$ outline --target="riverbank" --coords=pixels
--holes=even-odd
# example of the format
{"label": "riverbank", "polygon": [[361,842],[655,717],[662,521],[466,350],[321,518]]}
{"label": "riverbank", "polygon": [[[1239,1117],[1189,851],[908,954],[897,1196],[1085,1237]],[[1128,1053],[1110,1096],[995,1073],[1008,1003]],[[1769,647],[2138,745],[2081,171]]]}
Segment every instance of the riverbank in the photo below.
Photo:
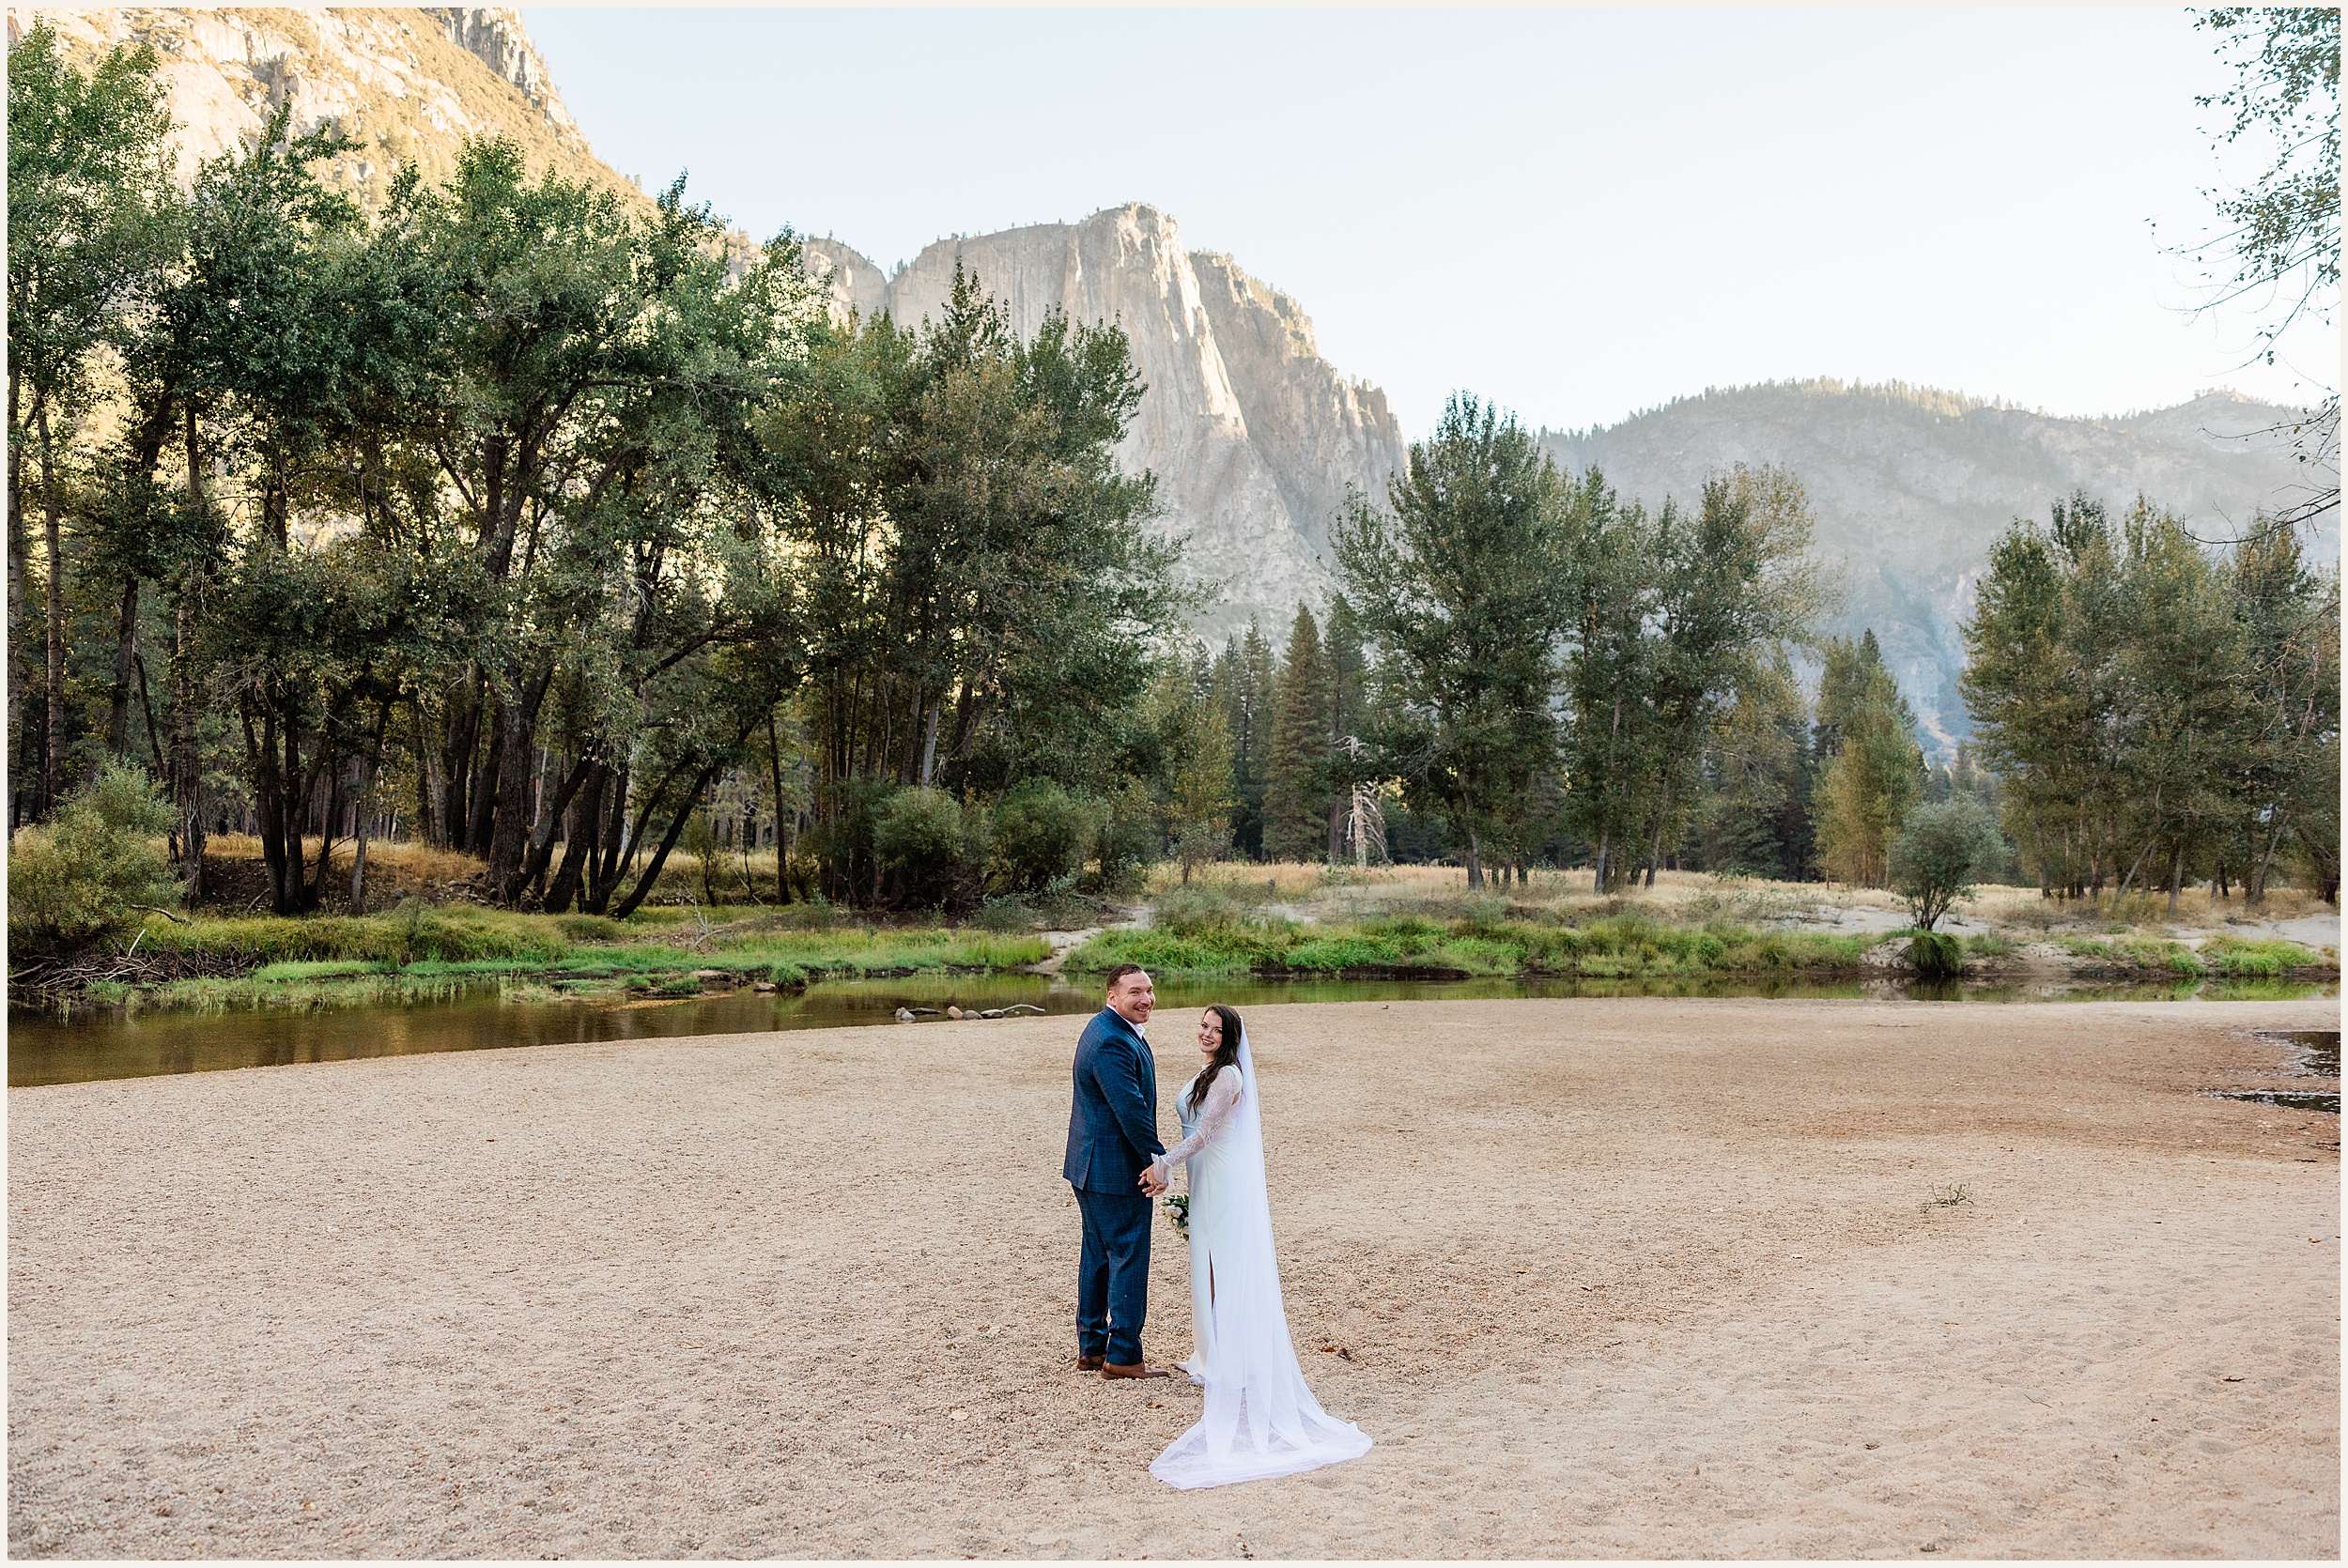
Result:
{"label": "riverbank", "polygon": [[[1321,1401],[1379,1440],[1366,1459],[1280,1483],[1175,1495],[1144,1468],[1198,1409],[1187,1385],[1111,1386],[1065,1369],[1076,1220],[1057,1173],[1071,1021],[734,1037],[417,1057],[10,1091],[10,1548],[19,1555],[1740,1556],[2329,1556],[2339,1547],[2338,1119],[2204,1096],[2281,1083],[2286,1053],[2249,1030],[2339,1026],[2337,1003],[2080,1004],[2058,1008],[1845,1002],[1517,1001],[1252,1007],[1290,1322]],[[1185,1263],[1159,1233],[1149,1350],[1162,1360],[1187,1349]],[[1188,1073],[1185,1014],[1153,1026],[1166,1095]]]}
{"label": "riverbank", "polygon": [[624,922],[593,915],[547,915],[472,908],[411,908],[390,915],[174,919],[155,915],[106,949],[60,962],[11,964],[11,1001],[209,1010],[243,1007],[325,1008],[440,1002],[491,986],[515,1002],[698,994],[707,989],[789,989],[825,978],[1013,972],[1045,961],[1053,949],[1043,936],[951,927],[862,925],[823,905],[773,910],[673,908],[641,910]]}
{"label": "riverbank", "polygon": [[[288,1008],[307,1010],[432,1004],[488,994],[517,1003],[688,997],[744,989],[792,990],[816,981],[923,975],[1062,974],[1088,982],[1121,961],[1183,979],[1443,982],[1472,979],[1831,984],[1908,974],[1908,926],[1896,898],[1878,892],[1666,872],[1654,887],[1601,898],[1579,875],[1538,871],[1526,884],[1467,891],[1456,872],[1424,866],[1374,870],[1225,867],[1182,884],[1164,869],[1141,904],[1069,896],[1058,915],[1089,917],[1087,930],[1044,931],[1043,912],[1006,902],[959,921],[940,914],[876,915],[819,904],[708,908],[689,901],[644,905],[624,921],[577,914],[547,915],[409,899],[390,915],[179,918],[152,913],[67,960],[11,956],[10,1002],[55,1010]],[[2175,925],[2154,919],[2140,898],[2124,909],[2041,899],[2025,889],[1986,888],[1942,927],[1957,945],[1967,982],[2028,987],[2339,979],[2339,915],[2286,890],[2259,912],[2217,908],[2197,892]]]}

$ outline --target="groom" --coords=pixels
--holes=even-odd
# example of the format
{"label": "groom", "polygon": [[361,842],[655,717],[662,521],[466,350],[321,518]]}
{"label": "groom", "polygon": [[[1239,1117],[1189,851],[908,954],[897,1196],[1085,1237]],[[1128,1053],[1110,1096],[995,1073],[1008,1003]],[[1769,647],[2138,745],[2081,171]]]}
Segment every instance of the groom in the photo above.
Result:
{"label": "groom", "polygon": [[1155,1004],[1151,977],[1137,965],[1126,962],[1109,973],[1105,1005],[1080,1037],[1074,1063],[1074,1090],[1063,1175],[1073,1185],[1083,1222],[1077,1318],[1079,1345],[1076,1367],[1113,1378],[1165,1377],[1169,1373],[1145,1364],[1140,1337],[1145,1316],[1153,1200],[1166,1190],[1166,1182],[1151,1180],[1148,1169],[1164,1148],[1157,1135],[1157,1104],[1153,1057],[1141,1033]]}

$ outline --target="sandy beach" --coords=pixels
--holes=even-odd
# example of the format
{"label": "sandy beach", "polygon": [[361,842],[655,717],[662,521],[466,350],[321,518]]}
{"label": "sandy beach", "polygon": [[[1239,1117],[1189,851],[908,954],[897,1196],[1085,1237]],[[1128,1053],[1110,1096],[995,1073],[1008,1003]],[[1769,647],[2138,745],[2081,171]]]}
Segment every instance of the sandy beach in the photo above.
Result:
{"label": "sandy beach", "polygon": [[[406,1057],[9,1091],[8,1543],[13,1556],[1849,1556],[2337,1557],[2340,1547],[2339,1119],[2199,1094],[2282,1083],[2283,1052],[2250,1029],[2339,1026],[2338,1001],[2045,1005],[1550,1000],[1362,1004],[1252,1009],[1288,1311],[1321,1400],[1377,1439],[1368,1458],[1300,1478],[1177,1495],[1144,1468],[1198,1408],[1186,1383],[1109,1384],[1070,1370],[1077,1216],[1059,1176],[1074,1020],[814,1031]],[[1188,1351],[1186,1257],[1160,1227],[1148,1344],[1153,1360]],[[1191,1071],[1191,1014],[1155,1022],[1163,1101]]]}

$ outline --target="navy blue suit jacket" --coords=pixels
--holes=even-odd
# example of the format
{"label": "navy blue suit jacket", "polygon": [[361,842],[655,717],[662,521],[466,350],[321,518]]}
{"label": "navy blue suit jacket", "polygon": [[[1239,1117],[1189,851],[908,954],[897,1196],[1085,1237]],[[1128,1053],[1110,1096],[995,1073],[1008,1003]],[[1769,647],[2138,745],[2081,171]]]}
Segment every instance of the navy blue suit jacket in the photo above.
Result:
{"label": "navy blue suit jacket", "polygon": [[1120,1014],[1105,1007],[1089,1023],[1079,1039],[1074,1064],[1074,1098],[1063,1175],[1078,1190],[1140,1196],[1139,1176],[1165,1148],[1158,1137],[1154,1062],[1147,1044]]}

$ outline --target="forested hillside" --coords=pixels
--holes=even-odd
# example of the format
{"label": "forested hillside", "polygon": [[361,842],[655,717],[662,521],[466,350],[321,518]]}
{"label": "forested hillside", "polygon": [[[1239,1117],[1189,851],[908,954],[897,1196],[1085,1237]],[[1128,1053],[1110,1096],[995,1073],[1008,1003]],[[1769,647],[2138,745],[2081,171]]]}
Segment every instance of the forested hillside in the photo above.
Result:
{"label": "forested hillside", "polygon": [[[2109,419],[2062,418],[1923,388],[1850,386],[1822,379],[1708,392],[1593,431],[1542,433],[1545,447],[1566,467],[1598,466],[1620,491],[1656,504],[1668,495],[1691,500],[1707,476],[1742,463],[1781,465],[1800,476],[1815,511],[1817,556],[1842,574],[1847,595],[1827,627],[1847,637],[1872,628],[1915,708],[1929,746],[1945,759],[1970,729],[1957,684],[1965,655],[1958,627],[1970,612],[1989,546],[2016,517],[2044,521],[2053,504],[2081,490],[2122,511],[2141,493],[2172,511],[2203,538],[2233,538],[2262,511],[2283,511],[2313,482],[2294,456],[2290,410],[2217,392],[2183,406]],[[2312,559],[2338,560],[2337,512],[2317,518],[2307,544]]]}

